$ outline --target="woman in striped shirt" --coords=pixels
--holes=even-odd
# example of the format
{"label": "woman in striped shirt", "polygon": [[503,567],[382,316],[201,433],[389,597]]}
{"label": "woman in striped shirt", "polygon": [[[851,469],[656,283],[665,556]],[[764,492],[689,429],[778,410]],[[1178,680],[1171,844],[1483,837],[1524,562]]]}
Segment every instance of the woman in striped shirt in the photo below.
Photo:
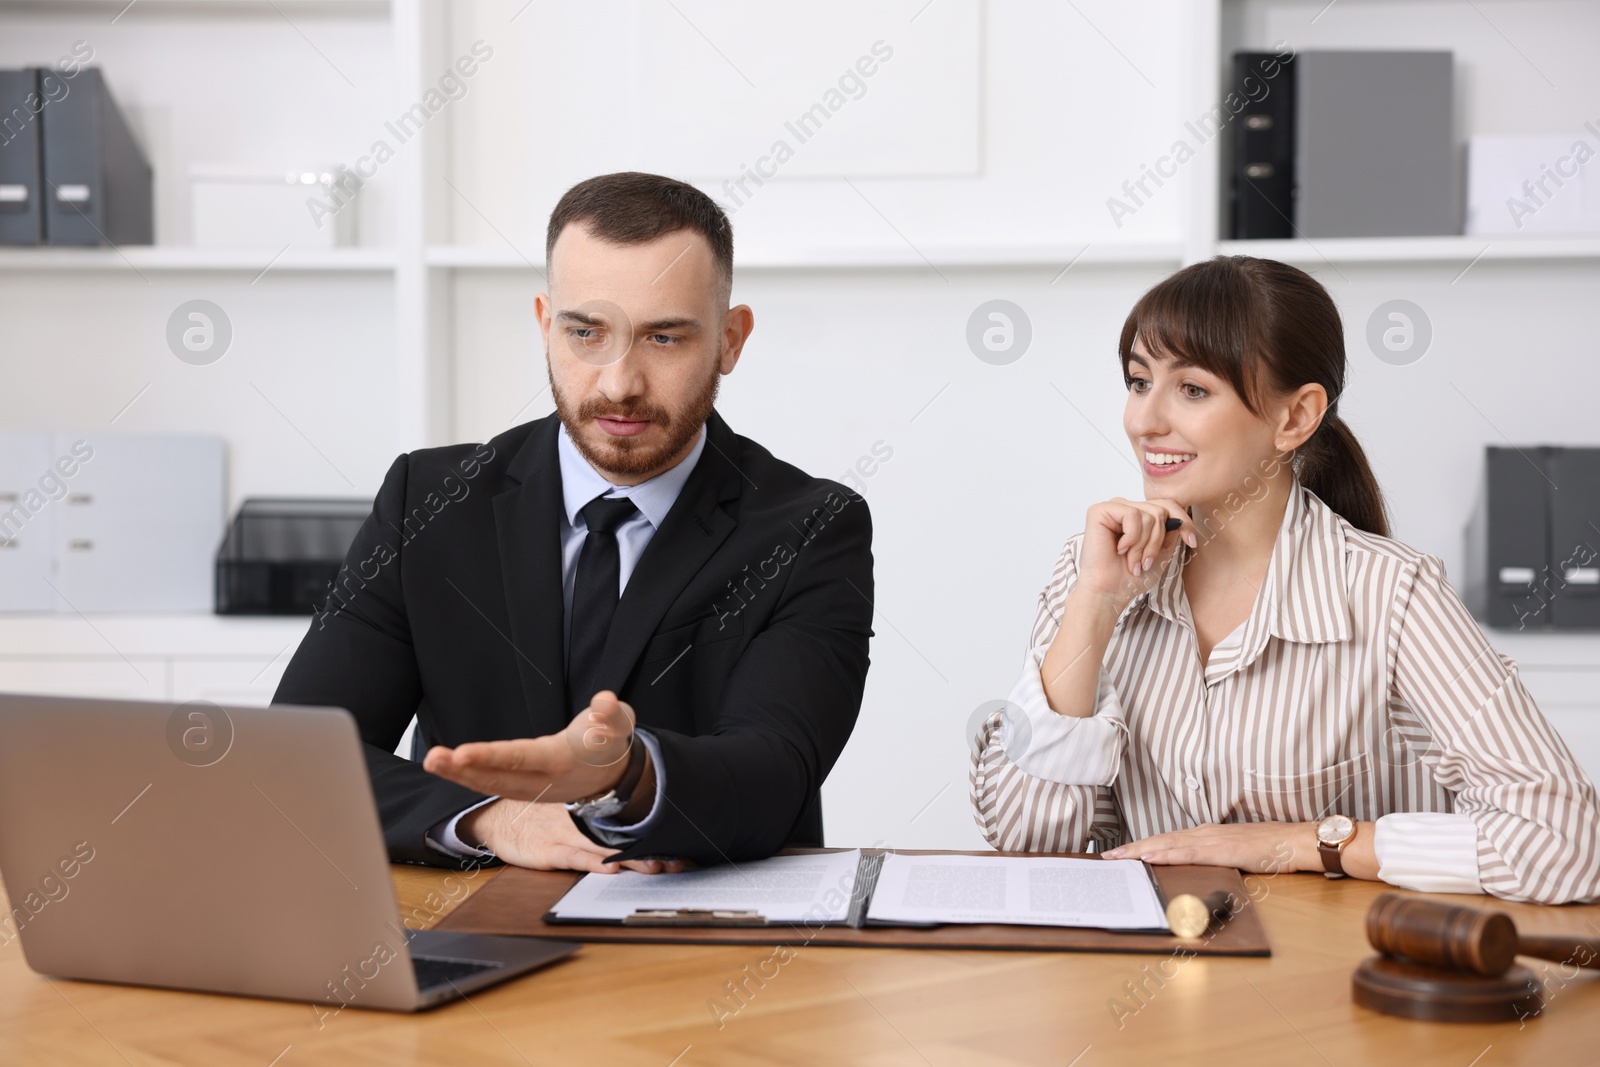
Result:
{"label": "woman in striped shirt", "polygon": [[1468,892],[1550,903],[1600,899],[1600,813],[1593,785],[1526,691],[1513,661],[1491,647],[1447,581],[1440,560],[1390,538],[1382,495],[1361,448],[1336,411],[1347,373],[1342,324],[1328,293],[1306,273],[1278,262],[1221,256],[1178,272],[1141,297],[1123,327],[1119,350],[1128,390],[1124,427],[1143,469],[1146,500],[1115,499],[1089,507],[1085,531],[1068,539],[1041,598],[1023,672],[1009,699],[973,736],[971,786],[976,818],[992,846],[1007,851],[1079,851],[1092,841],[1109,857],[1266,870],[1326,871],[1436,892]]}

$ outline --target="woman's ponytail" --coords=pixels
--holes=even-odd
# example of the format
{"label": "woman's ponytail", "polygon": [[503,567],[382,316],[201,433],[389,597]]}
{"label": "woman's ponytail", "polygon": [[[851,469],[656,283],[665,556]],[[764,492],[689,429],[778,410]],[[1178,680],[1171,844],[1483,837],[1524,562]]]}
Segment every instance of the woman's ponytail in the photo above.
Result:
{"label": "woman's ponytail", "polygon": [[1380,488],[1362,447],[1348,425],[1330,407],[1318,428],[1298,451],[1294,461],[1295,472],[1300,483],[1311,491],[1330,508],[1359,529],[1385,537],[1390,536],[1388,519]]}

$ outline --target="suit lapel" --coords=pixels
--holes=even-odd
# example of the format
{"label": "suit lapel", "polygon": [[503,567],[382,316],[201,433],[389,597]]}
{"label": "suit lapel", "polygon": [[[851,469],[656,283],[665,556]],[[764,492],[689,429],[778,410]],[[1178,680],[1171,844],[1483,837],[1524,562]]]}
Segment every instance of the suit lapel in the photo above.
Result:
{"label": "suit lapel", "polygon": [[564,605],[560,519],[563,506],[562,484],[556,446],[557,415],[539,421],[508,467],[508,476],[521,483],[497,495],[493,501],[507,613],[525,703],[532,721],[527,736],[538,736],[559,731],[567,721],[567,700],[563,653]]}
{"label": "suit lapel", "polygon": [[737,524],[721,505],[740,496],[744,477],[734,465],[739,449],[733,433],[714,411],[707,420],[707,445],[678,497],[636,565],[621,598],[602,654],[600,676],[612,688],[619,689],[673,602],[726,539]]}

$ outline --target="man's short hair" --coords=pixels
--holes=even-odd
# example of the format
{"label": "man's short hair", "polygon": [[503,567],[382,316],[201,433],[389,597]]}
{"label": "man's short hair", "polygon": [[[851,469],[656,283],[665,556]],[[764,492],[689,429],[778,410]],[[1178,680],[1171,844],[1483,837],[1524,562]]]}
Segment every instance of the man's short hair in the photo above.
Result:
{"label": "man's short hair", "polygon": [[618,244],[644,243],[677,231],[697,232],[708,242],[725,292],[731,289],[733,250],[731,222],[721,208],[708,196],[688,183],[658,175],[639,172],[620,172],[590,178],[575,185],[564,194],[552,212],[547,229],[546,260],[548,266],[557,239],[569,224],[578,223],[596,238]]}

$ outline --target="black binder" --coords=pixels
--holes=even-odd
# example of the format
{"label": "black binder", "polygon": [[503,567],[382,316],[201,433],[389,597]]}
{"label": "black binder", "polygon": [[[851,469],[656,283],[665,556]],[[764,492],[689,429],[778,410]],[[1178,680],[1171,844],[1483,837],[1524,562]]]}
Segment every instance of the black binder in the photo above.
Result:
{"label": "black binder", "polygon": [[1600,630],[1600,448],[1563,447],[1554,450],[1549,462],[1553,485],[1550,489],[1550,563],[1555,592],[1550,601],[1554,627],[1561,630]]}
{"label": "black binder", "polygon": [[18,70],[0,70],[0,245],[36,245],[42,242],[40,122],[38,112],[43,102],[38,93],[37,70],[30,68]]}
{"label": "black binder", "polygon": [[153,243],[152,170],[112,97],[99,67],[83,67],[71,80],[55,70],[38,70],[41,91],[59,83],[66,88],[43,92],[50,102],[41,109],[43,157],[44,240],[51,245],[145,245]]}
{"label": "black binder", "polygon": [[1234,54],[1230,89],[1245,106],[1231,121],[1230,166],[1231,236],[1235,239],[1290,238],[1296,236],[1294,223],[1296,78],[1294,57],[1262,52],[1240,52]]}
{"label": "black binder", "polygon": [[1600,630],[1600,447],[1521,446],[1487,448],[1476,502],[1466,532],[1466,573],[1462,588],[1463,601],[1477,618],[1491,627],[1515,630]]}

